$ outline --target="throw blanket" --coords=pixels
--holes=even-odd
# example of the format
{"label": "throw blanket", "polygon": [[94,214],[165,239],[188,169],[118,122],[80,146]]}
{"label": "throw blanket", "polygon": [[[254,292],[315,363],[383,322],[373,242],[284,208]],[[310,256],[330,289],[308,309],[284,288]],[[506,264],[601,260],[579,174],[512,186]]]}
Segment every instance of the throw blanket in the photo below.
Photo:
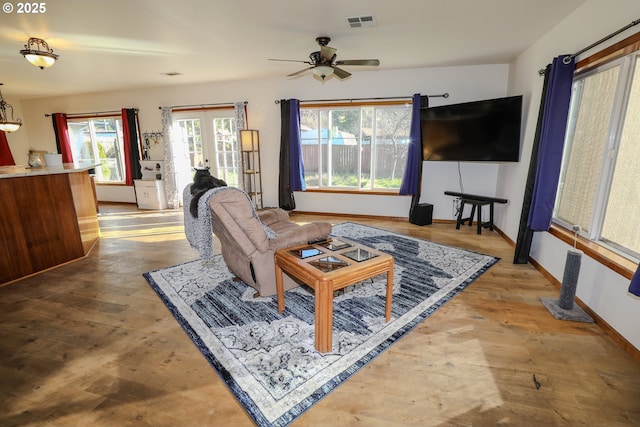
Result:
{"label": "throw blanket", "polygon": [[184,223],[185,233],[187,240],[191,246],[199,251],[202,259],[207,260],[212,259],[214,255],[213,236],[211,211],[209,208],[209,199],[219,191],[239,191],[243,193],[251,203],[253,214],[257,221],[261,223],[268,239],[275,239],[278,235],[271,228],[261,222],[253,204],[249,196],[243,191],[237,188],[225,186],[211,189],[204,193],[198,202],[198,218],[194,218],[190,212],[190,204],[193,197],[190,191],[192,184],[188,184],[183,191],[183,201]]}
{"label": "throw blanket", "polygon": [[190,191],[192,184],[188,184],[183,191],[183,205],[185,234],[188,241],[191,246],[199,251],[202,259],[208,260],[213,258],[213,234],[211,222],[211,212],[208,206],[209,199],[217,191],[229,187],[220,187],[209,190],[201,196],[198,202],[198,218],[194,218],[190,212],[190,206],[193,196]]}

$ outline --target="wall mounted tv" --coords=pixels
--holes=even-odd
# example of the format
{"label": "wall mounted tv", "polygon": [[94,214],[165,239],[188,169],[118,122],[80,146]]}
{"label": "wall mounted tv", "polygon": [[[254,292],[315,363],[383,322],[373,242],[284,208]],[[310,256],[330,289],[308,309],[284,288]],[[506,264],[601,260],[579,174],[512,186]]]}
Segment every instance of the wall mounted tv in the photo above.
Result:
{"label": "wall mounted tv", "polygon": [[423,160],[499,162],[519,162],[522,103],[522,95],[427,108],[421,110],[421,123]]}

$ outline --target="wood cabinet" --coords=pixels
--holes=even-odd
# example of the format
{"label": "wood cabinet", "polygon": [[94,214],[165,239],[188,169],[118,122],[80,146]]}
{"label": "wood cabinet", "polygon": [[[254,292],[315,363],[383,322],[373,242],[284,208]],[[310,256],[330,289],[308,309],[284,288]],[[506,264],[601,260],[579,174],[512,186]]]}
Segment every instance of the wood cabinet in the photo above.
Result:
{"label": "wood cabinet", "polygon": [[15,176],[5,173],[0,176],[0,192],[2,199],[0,206],[0,284],[7,283],[85,256],[93,246],[99,237],[99,227],[91,178],[87,170],[79,171],[65,171],[61,173],[42,173],[31,176],[27,173]]}

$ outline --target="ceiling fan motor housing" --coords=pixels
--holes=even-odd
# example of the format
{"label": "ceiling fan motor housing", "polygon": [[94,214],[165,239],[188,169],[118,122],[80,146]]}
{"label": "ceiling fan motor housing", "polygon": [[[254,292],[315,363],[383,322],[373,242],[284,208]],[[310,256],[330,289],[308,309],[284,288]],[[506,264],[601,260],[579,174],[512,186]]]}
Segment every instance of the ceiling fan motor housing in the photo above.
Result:
{"label": "ceiling fan motor housing", "polygon": [[328,44],[331,40],[331,38],[326,36],[320,36],[316,38],[316,42],[321,46],[327,46]]}

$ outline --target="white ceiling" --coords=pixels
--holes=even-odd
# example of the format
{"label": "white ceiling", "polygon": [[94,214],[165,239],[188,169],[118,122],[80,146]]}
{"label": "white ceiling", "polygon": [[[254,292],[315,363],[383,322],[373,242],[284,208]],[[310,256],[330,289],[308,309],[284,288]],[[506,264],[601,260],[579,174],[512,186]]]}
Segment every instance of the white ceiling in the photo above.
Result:
{"label": "white ceiling", "polygon": [[[331,37],[330,47],[337,48],[338,60],[379,58],[382,69],[497,63],[509,62],[585,1],[579,0],[327,0],[320,1],[299,0],[50,0],[45,2],[46,12],[38,14],[16,14],[17,1],[12,13],[0,12],[0,82],[4,83],[2,92],[13,97],[36,97],[177,84],[286,76],[305,67],[302,63],[268,61],[269,57],[307,61],[309,53],[318,49],[315,38],[323,34]],[[52,68],[41,70],[29,64],[19,53],[29,37],[44,38],[60,58]],[[375,27],[354,29],[349,27],[346,17],[374,15]],[[356,80],[358,69],[372,71],[372,67],[344,67]],[[164,74],[178,71],[181,75],[171,77]],[[299,78],[312,78],[305,74]]]}

